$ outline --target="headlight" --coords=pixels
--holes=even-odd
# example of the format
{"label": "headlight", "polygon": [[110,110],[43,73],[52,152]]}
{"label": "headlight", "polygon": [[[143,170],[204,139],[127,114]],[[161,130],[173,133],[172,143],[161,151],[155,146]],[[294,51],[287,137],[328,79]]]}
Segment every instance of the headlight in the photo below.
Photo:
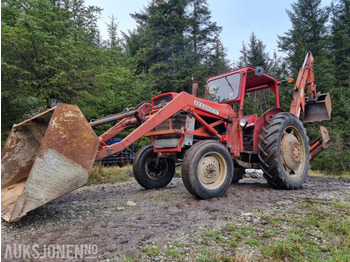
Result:
{"label": "headlight", "polygon": [[242,128],[246,127],[246,126],[248,123],[249,122],[245,119],[241,119],[239,123]]}

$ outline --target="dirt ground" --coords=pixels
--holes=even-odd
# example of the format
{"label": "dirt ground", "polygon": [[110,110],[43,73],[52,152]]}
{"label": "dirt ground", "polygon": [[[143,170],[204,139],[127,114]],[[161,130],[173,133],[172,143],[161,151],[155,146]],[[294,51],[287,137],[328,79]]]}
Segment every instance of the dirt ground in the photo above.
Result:
{"label": "dirt ground", "polygon": [[[2,261],[10,261],[4,257],[8,245],[38,246],[40,250],[49,245],[95,245],[96,251],[95,257],[69,258],[55,258],[51,260],[64,261],[170,261],[199,261],[199,250],[204,247],[203,239],[199,236],[204,232],[217,229],[229,223],[235,223],[239,225],[249,225],[258,229],[265,222],[263,217],[295,217],[299,211],[293,208],[305,200],[350,202],[350,180],[321,177],[310,177],[301,190],[292,191],[271,189],[267,184],[265,180],[261,178],[257,179],[247,178],[230,187],[223,197],[210,200],[198,200],[187,192],[180,178],[176,177],[166,188],[155,190],[143,190],[134,179],[120,183],[85,186],[29,213],[18,222],[10,224],[2,220]],[[219,245],[215,249],[219,252],[250,253],[251,261],[260,260],[265,260],[257,249],[242,245],[227,250]],[[173,247],[178,247],[180,256],[165,251]],[[157,252],[153,255],[144,247],[156,247]]]}

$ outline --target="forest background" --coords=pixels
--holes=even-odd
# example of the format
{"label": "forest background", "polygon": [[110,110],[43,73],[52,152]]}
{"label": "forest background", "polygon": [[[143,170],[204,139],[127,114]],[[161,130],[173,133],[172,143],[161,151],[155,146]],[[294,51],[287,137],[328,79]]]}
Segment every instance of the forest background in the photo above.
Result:
{"label": "forest background", "polygon": [[[330,148],[321,153],[312,163],[312,169],[334,174],[347,173],[350,169],[350,0],[335,0],[328,6],[321,6],[321,0],[296,0],[287,11],[292,26],[287,32],[279,36],[277,45],[283,56],[267,53],[265,44],[258,37],[259,32],[251,33],[249,43],[243,43],[239,59],[234,63],[227,58],[227,51],[220,39],[221,28],[211,18],[211,13],[206,0],[153,0],[142,10],[131,15],[137,23],[137,28],[119,35],[117,17],[111,16],[108,25],[108,40],[102,39],[97,23],[102,10],[99,6],[87,6],[83,0],[2,0],[1,15],[1,138],[3,145],[13,124],[17,123],[44,110],[53,98],[66,103],[78,104],[88,120],[110,115],[149,99],[158,93],[170,91],[179,92],[184,91],[191,92],[192,81],[198,81],[200,88],[199,95],[203,95],[205,82],[208,78],[246,65],[263,66],[265,71],[279,80],[291,77],[295,79],[305,56],[305,52],[311,50],[315,59],[315,77],[318,91],[331,93],[332,105],[332,121],[321,123],[328,128],[331,136]],[[263,92],[257,95],[249,95],[245,107],[245,114],[256,113],[260,115],[267,109],[273,107],[272,96]],[[293,84],[280,87],[282,108],[289,109]],[[311,140],[318,135],[318,123],[306,125]]]}

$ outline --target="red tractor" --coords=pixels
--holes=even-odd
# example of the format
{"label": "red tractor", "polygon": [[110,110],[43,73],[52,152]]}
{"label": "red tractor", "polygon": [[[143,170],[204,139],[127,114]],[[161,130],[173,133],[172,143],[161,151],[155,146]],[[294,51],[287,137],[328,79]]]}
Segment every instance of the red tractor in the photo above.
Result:
{"label": "red tractor", "polygon": [[[329,94],[317,94],[314,79],[312,53],[308,52],[293,90],[293,98],[289,112],[280,108],[279,87],[283,83],[262,72],[261,68],[245,67],[207,80],[204,100],[196,96],[196,85],[191,95],[185,92],[178,93],[170,92],[159,95],[133,109],[88,123],[76,105],[58,104],[56,108],[50,109],[13,127],[2,153],[2,217],[9,222],[18,220],[28,212],[48,202],[85,184],[94,161],[116,154],[144,136],[150,137],[152,143],[141,149],[137,154],[133,163],[133,171],[135,178],[141,186],[148,189],[165,187],[172,179],[175,172],[175,162],[182,162],[182,178],[185,186],[192,195],[205,199],[222,196],[231,184],[242,178],[245,168],[261,168],[268,183],[274,187],[286,189],[299,189],[308,177],[309,161],[328,145],[329,139],[327,129],[321,126],[321,137],[309,145],[309,140],[302,122],[330,120],[331,106]],[[246,94],[264,89],[270,90],[275,98],[275,106],[259,116],[255,114],[245,115],[244,110]],[[116,120],[120,121],[103,134],[97,138],[91,127]],[[122,140],[108,146],[106,142],[127,128],[139,126]]]}
{"label": "red tractor", "polygon": [[[139,151],[134,160],[133,171],[135,178],[142,187],[151,189],[164,187],[172,180],[176,161],[182,161],[182,177],[184,184],[190,193],[198,197],[206,199],[221,196],[228,188],[230,184],[242,178],[245,168],[261,168],[268,183],[274,187],[286,189],[299,189],[308,177],[309,160],[328,145],[329,138],[327,128],[321,127],[322,136],[310,146],[308,136],[299,115],[306,122],[330,120],[331,105],[329,94],[316,94],[313,71],[313,58],[311,52],[308,52],[295,85],[291,107],[288,113],[280,107],[279,89],[281,82],[262,72],[261,68],[246,67],[209,79],[206,84],[205,98],[201,99],[195,96],[196,91],[191,95],[185,92],[160,94],[152,99],[151,104],[147,103],[143,104],[133,112],[133,116],[124,119],[101,136],[101,142],[96,158],[100,159],[123,149],[144,135],[151,138],[152,144],[146,146]],[[263,89],[271,90],[275,97],[275,107],[267,111],[260,117],[256,114],[244,115],[244,106],[246,94]],[[121,142],[108,147],[103,142],[114,136],[126,127],[135,124],[142,124]],[[232,108],[236,104],[237,112]],[[304,94],[307,86],[307,95]]]}

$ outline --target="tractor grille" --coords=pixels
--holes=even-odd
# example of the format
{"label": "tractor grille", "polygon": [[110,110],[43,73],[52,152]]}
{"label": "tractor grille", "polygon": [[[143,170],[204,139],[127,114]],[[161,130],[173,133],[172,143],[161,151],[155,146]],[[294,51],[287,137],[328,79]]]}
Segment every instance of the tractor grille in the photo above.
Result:
{"label": "tractor grille", "polygon": [[172,95],[165,95],[167,96],[162,96],[158,98],[157,98],[153,101],[154,105],[155,106],[167,103],[171,101],[172,99]]}
{"label": "tractor grille", "polygon": [[[161,131],[175,129],[181,129],[181,128],[186,126],[186,113],[180,113],[163,122],[154,129],[154,131]],[[181,136],[180,134],[167,134],[163,135],[157,135],[155,138],[155,148],[170,148],[177,147]]]}
{"label": "tractor grille", "polygon": [[186,125],[186,113],[180,113],[166,120],[159,125],[153,130],[156,131],[162,131],[172,129],[181,129],[181,127],[185,127]]}

